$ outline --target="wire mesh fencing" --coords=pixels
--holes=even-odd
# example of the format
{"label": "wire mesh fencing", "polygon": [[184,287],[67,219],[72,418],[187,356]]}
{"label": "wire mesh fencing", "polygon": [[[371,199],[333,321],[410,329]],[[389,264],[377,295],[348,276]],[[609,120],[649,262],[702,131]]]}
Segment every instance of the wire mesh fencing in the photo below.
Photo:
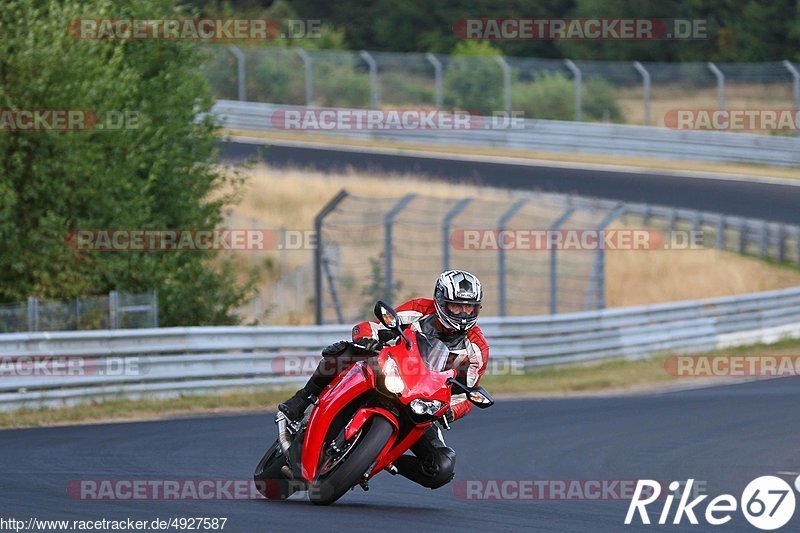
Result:
{"label": "wire mesh fencing", "polygon": [[318,220],[317,319],[318,323],[348,323],[368,317],[376,300],[381,299],[395,305],[412,298],[431,295],[436,278],[441,271],[456,268],[471,271],[482,280],[485,296],[483,313],[490,315],[532,315],[604,308],[604,282],[602,250],[563,250],[550,245],[546,239],[535,239],[556,231],[598,231],[613,222],[622,212],[608,206],[572,203],[570,197],[541,193],[530,193],[508,202],[483,200],[478,198],[444,199],[411,194],[399,197],[368,197],[343,194]]}
{"label": "wire mesh fencing", "polygon": [[158,297],[155,291],[142,294],[134,294],[112,291],[107,295],[78,298],[68,301],[59,301],[41,300],[36,297],[29,297],[26,303],[0,305],[0,332],[4,333],[30,331],[45,331],[141,328],[158,327]]}
{"label": "wire mesh fencing", "polygon": [[212,48],[207,65],[209,79],[217,98],[295,105],[386,109],[391,108],[457,109],[479,114],[516,113],[526,118],[634,124],[673,127],[669,112],[705,110],[749,110],[800,109],[800,65],[788,61],[755,63],[716,63],[693,62],[677,63],[622,61],[587,61],[535,58],[450,56],[442,54],[431,54],[327,50],[307,50],[292,48],[227,46]]}

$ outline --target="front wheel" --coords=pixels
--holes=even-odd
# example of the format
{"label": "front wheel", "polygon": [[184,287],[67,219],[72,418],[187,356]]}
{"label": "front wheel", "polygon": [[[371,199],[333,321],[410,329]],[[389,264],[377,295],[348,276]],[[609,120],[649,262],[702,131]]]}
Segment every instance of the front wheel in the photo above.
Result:
{"label": "front wheel", "polygon": [[341,462],[324,474],[319,474],[309,488],[309,500],[313,503],[319,505],[328,505],[336,501],[361,479],[387,444],[394,430],[393,426],[388,420],[381,416],[375,416],[361,438],[353,437],[359,440],[353,444],[353,448]]}
{"label": "front wheel", "polygon": [[257,466],[254,473],[254,482],[258,491],[266,498],[272,500],[282,500],[286,499],[293,494],[296,489],[293,483],[281,472],[281,468],[286,465],[286,461],[281,449],[277,440],[267,451]]}

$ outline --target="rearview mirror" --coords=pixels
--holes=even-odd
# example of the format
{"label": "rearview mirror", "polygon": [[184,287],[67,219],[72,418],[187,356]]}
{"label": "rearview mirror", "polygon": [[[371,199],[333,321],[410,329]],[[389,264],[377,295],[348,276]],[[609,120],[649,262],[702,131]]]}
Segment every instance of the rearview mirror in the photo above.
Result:
{"label": "rearview mirror", "polygon": [[448,379],[448,383],[463,391],[467,396],[468,400],[479,408],[487,408],[493,405],[494,401],[493,399],[486,390],[479,386],[472,387],[468,387],[462,383],[452,378]]}
{"label": "rearview mirror", "polygon": [[475,405],[480,408],[487,408],[493,405],[494,401],[491,397],[486,390],[481,387],[473,387],[468,394],[468,399]]}
{"label": "rearview mirror", "polygon": [[399,318],[395,310],[381,301],[378,301],[375,306],[374,311],[376,317],[387,329],[396,329],[399,325]]}

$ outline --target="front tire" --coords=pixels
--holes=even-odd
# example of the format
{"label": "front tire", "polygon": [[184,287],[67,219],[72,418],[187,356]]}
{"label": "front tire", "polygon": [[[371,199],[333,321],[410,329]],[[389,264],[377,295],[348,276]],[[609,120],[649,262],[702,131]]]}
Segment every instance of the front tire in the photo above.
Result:
{"label": "front tire", "polygon": [[286,465],[286,461],[281,449],[277,440],[267,451],[257,466],[254,473],[254,482],[258,492],[268,499],[273,500],[285,500],[295,492],[295,484],[286,478],[286,476],[281,472],[281,468]]}
{"label": "front tire", "polygon": [[322,478],[318,476],[309,488],[309,500],[315,505],[328,505],[336,501],[360,480],[387,444],[394,430],[393,426],[388,420],[381,416],[376,416],[371,419],[371,423],[365,434],[345,460]]}

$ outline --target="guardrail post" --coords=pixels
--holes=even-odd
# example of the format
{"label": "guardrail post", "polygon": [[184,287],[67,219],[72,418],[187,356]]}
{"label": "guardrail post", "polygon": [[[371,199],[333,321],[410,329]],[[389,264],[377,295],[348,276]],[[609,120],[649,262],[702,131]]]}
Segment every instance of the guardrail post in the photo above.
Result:
{"label": "guardrail post", "polygon": [[363,50],[359,52],[360,57],[368,64],[370,71],[370,89],[371,105],[372,109],[378,109],[378,102],[379,100],[378,95],[377,72],[377,63],[369,52]]}
{"label": "guardrail post", "polygon": [[427,53],[425,57],[430,62],[434,69],[435,83],[435,105],[437,110],[441,110],[443,103],[442,64],[435,55],[431,53]]}
{"label": "guardrail post", "polygon": [[[791,74],[793,78],[793,85],[794,107],[796,113],[800,108],[800,72],[789,60],[784,60],[783,64]],[[796,135],[800,135],[800,132],[796,132]]]}
{"label": "guardrail post", "polygon": [[511,68],[502,56],[496,56],[495,59],[500,66],[503,72],[503,80],[504,110],[509,118],[511,117]]}
{"label": "guardrail post", "polygon": [[[599,247],[595,255],[595,259],[587,288],[584,304],[584,310],[590,310],[593,295],[595,297],[597,309],[604,309],[606,305],[605,296],[605,283],[604,238],[598,238],[599,243]],[[598,225],[596,229],[600,232],[604,231],[610,224],[624,213],[625,209],[624,204],[619,204],[616,208],[605,217]]]}
{"label": "guardrail post", "polygon": [[582,73],[575,63],[569,59],[565,59],[565,64],[572,74],[574,78],[574,85],[575,121],[582,122]]}
{"label": "guardrail post", "polygon": [[506,316],[506,276],[505,253],[504,246],[501,245],[502,234],[505,229],[506,224],[528,203],[529,199],[521,199],[514,203],[507,211],[503,213],[498,221],[498,280],[499,293],[498,298],[499,312],[499,316]]}
{"label": "guardrail post", "polygon": [[767,237],[768,227],[766,221],[761,221],[760,227],[759,238],[759,253],[762,258],[767,257]]}
{"label": "guardrail post", "polygon": [[744,255],[746,251],[748,226],[745,222],[741,222],[739,228],[739,254]]}
{"label": "guardrail post", "polygon": [[312,59],[310,55],[303,49],[296,49],[296,52],[304,63],[305,77],[305,92],[306,106],[311,106],[313,103],[313,82]]}
{"label": "guardrail post", "polygon": [[[550,314],[557,314],[557,308],[558,277],[557,270],[557,250],[554,246],[549,249],[550,270],[549,274],[550,280],[550,295],[549,310]],[[561,225],[569,219],[577,208],[576,206],[569,206],[551,226],[550,230],[555,230],[559,229]]]}
{"label": "guardrail post", "polygon": [[795,227],[794,230],[795,241],[796,263],[800,265],[800,229],[797,228],[799,227]]}
{"label": "guardrail post", "polygon": [[238,87],[238,101],[246,101],[246,75],[245,64],[246,58],[242,51],[236,45],[228,45],[228,49],[235,57],[237,61],[237,67],[238,75],[237,73]]}
{"label": "guardrail post", "polygon": [[315,307],[315,321],[317,325],[323,325],[323,303],[322,282],[323,254],[322,256],[324,242],[322,233],[323,221],[348,195],[347,191],[343,189],[333,198],[328,202],[316,216],[314,220],[314,226],[316,238],[316,245],[314,251],[314,285]]}
{"label": "guardrail post", "polygon": [[692,222],[692,228],[694,232],[698,232],[700,231],[701,223],[701,212],[698,210],[696,210],[693,215]]}
{"label": "guardrail post", "polygon": [[403,196],[385,215],[384,222],[385,236],[384,245],[385,273],[384,271],[385,281],[385,302],[391,305],[393,298],[393,225],[396,217],[417,195],[413,193]]}
{"label": "guardrail post", "polygon": [[707,65],[709,69],[714,75],[717,81],[718,105],[718,109],[721,111],[725,109],[725,77],[721,70],[712,62],[708,62]]}
{"label": "guardrail post", "polygon": [[726,249],[726,240],[725,236],[726,228],[726,220],[724,215],[720,215],[717,230],[716,240],[715,247],[718,249]]}
{"label": "guardrail post", "polygon": [[454,205],[454,206],[444,217],[442,226],[443,246],[443,271],[450,270],[450,233],[452,220],[456,217],[472,202],[473,198],[464,198]]}
{"label": "guardrail post", "polygon": [[110,291],[108,296],[109,306],[109,316],[110,324],[109,329],[119,329],[119,295],[118,291],[113,290]]}
{"label": "guardrail post", "polygon": [[778,247],[778,261],[782,264],[785,260],[785,241],[786,235],[785,228],[784,224],[779,224],[777,233]]}
{"label": "guardrail post", "polygon": [[38,298],[31,296],[27,298],[27,327],[28,331],[38,331],[39,319],[38,305],[39,303]]}
{"label": "guardrail post", "polygon": [[[677,208],[672,208],[669,215],[668,222],[668,228],[671,235],[675,231],[676,222],[677,214]],[[669,236],[670,239],[672,239],[672,235]]]}
{"label": "guardrail post", "polygon": [[642,77],[643,81],[643,94],[644,116],[644,125],[651,126],[651,78],[649,73],[639,61],[634,61],[633,66]]}

